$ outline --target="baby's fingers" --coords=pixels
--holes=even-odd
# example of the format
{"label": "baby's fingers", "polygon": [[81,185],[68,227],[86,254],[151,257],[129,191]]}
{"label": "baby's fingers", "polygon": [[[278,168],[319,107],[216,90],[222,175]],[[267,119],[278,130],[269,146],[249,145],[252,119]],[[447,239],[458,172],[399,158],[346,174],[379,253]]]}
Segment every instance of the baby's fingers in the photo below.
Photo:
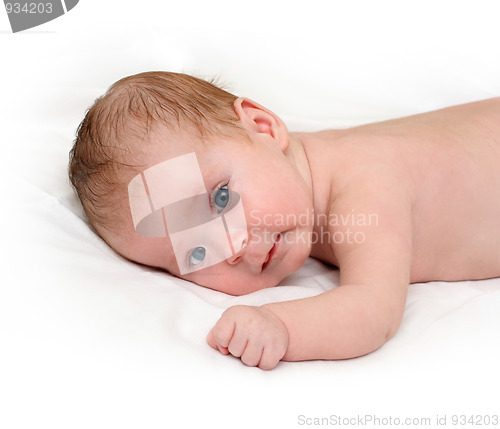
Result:
{"label": "baby's fingers", "polygon": [[240,326],[236,325],[234,332],[229,343],[228,348],[229,353],[234,356],[238,358],[242,356],[245,351],[247,347],[248,339],[248,335],[245,329]]}
{"label": "baby's fingers", "polygon": [[218,350],[221,354],[226,355],[230,354],[229,353],[228,349],[217,344],[213,333],[213,329],[212,329],[207,336],[206,340],[209,345],[216,350]]}
{"label": "baby's fingers", "polygon": [[278,353],[271,348],[264,348],[261,358],[259,362],[258,367],[263,370],[270,370],[276,367],[282,358],[282,354]]}
{"label": "baby's fingers", "polygon": [[263,347],[260,343],[259,345],[255,344],[248,343],[240,359],[246,365],[250,367],[254,367],[259,366],[263,353]]}
{"label": "baby's fingers", "polygon": [[208,334],[206,339],[208,344],[213,348],[217,350],[222,354],[225,355],[229,354],[228,347],[231,340],[233,336],[235,328],[235,324],[231,321],[220,319]]}
{"label": "baby's fingers", "polygon": [[270,370],[276,367],[286,353],[288,341],[269,341],[264,348],[261,358],[259,362],[258,367],[263,370]]}
{"label": "baby's fingers", "polygon": [[220,353],[224,355],[228,355],[229,353],[228,348],[222,347],[223,346],[218,346],[217,349]]}
{"label": "baby's fingers", "polygon": [[206,338],[207,343],[213,348],[217,350],[218,348],[215,340],[213,330],[214,332],[214,328],[212,328],[208,334]]}

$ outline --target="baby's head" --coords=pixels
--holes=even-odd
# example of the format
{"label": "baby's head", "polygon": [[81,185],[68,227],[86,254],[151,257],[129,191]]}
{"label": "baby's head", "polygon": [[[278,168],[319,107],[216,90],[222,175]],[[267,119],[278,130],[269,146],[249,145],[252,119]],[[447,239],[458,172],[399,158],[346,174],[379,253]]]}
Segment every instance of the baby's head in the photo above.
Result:
{"label": "baby's head", "polygon": [[303,221],[312,208],[312,197],[302,177],[288,155],[289,135],[282,121],[270,111],[250,100],[237,97],[204,80],[178,73],[148,72],[125,78],[114,84],[88,111],[80,126],[70,156],[69,176],[90,222],[100,236],[118,253],[135,262],[164,269],[177,276],[219,291],[239,295],[275,285],[302,265],[309,253],[311,224]]}

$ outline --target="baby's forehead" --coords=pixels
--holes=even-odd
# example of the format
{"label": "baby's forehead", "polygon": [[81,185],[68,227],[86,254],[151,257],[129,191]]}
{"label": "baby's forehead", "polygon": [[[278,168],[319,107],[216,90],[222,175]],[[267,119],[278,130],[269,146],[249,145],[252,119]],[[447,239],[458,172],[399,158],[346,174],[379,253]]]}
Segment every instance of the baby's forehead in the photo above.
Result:
{"label": "baby's forehead", "polygon": [[189,125],[171,125],[158,122],[148,127],[147,134],[148,145],[151,149],[166,155],[177,156],[184,152],[203,149],[205,137],[200,132]]}
{"label": "baby's forehead", "polygon": [[[150,146],[147,150],[142,162],[139,163],[140,167],[135,169],[137,173],[164,163],[168,164],[169,173],[162,176],[169,179],[176,177],[179,180],[185,180],[189,181],[190,177],[194,177],[200,173],[204,181],[207,186],[213,176],[217,174],[220,167],[220,161],[227,153],[227,147],[224,146],[219,139],[207,140],[203,140],[196,136],[188,134],[166,134],[153,136]],[[196,165],[193,161],[188,166],[186,157],[189,153],[195,155]]]}

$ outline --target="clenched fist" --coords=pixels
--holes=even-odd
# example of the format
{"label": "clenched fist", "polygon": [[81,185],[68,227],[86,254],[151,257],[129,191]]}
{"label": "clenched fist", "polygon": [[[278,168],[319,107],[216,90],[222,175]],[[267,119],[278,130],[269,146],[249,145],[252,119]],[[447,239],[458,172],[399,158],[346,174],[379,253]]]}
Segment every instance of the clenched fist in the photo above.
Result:
{"label": "clenched fist", "polygon": [[274,368],[286,353],[288,345],[288,330],[276,315],[269,310],[259,307],[238,305],[228,308],[221,316],[219,320],[209,333],[207,337],[208,344],[225,355],[230,354],[241,359],[246,366],[257,366],[264,370],[269,370]]}

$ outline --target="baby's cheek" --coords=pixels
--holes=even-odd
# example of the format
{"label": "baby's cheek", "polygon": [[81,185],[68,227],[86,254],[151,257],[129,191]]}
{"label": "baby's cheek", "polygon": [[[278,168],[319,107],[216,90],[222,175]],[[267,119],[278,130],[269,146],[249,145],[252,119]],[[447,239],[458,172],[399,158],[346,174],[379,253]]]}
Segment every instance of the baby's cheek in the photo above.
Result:
{"label": "baby's cheek", "polygon": [[306,261],[311,251],[311,234],[308,232],[302,232],[298,231],[294,237],[297,240],[291,243],[289,251],[283,261],[285,264],[290,274],[297,271]]}
{"label": "baby's cheek", "polygon": [[206,288],[232,295],[240,295],[238,292],[239,287],[238,287],[241,282],[236,274],[228,272],[223,275],[220,271],[215,273],[209,268],[182,276],[182,278],[192,282]]}

